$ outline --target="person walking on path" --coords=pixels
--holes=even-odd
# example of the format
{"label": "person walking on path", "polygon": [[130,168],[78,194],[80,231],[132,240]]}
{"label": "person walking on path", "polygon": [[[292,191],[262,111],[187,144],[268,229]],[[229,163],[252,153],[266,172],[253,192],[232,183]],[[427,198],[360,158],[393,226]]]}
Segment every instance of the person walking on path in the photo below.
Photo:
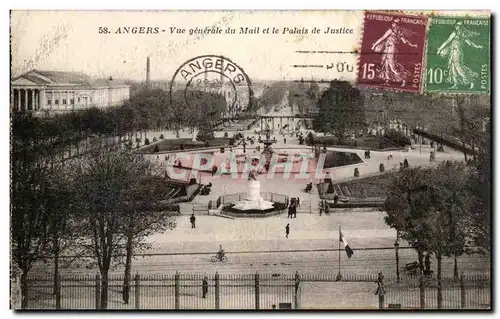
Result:
{"label": "person walking on path", "polygon": [[288,223],[285,229],[286,233],[286,238],[290,237],[289,236],[290,231],[290,227]]}
{"label": "person walking on path", "polygon": [[195,223],[196,219],[194,215],[194,213],[193,213],[190,218],[191,228],[195,228]]}
{"label": "person walking on path", "polygon": [[205,276],[202,282],[202,297],[205,298],[208,293],[208,278]]}

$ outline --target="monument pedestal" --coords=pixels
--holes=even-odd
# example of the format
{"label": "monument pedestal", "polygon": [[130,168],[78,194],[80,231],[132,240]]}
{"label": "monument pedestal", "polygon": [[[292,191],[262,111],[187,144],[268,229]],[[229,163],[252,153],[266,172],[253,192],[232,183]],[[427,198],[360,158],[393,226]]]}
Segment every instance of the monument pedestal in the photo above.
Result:
{"label": "monument pedestal", "polygon": [[266,210],[271,209],[274,207],[272,202],[266,201],[260,196],[260,182],[256,180],[249,180],[247,188],[247,192],[245,200],[235,203],[234,208],[242,211],[247,210]]}

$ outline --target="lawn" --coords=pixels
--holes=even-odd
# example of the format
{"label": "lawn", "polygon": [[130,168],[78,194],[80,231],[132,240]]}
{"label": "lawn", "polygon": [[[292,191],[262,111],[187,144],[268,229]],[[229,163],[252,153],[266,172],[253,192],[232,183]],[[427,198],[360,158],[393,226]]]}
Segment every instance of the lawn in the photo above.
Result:
{"label": "lawn", "polygon": [[206,142],[196,141],[193,142],[191,138],[167,139],[161,140],[158,142],[148,146],[141,149],[140,152],[148,153],[152,153],[156,144],[158,146],[159,152],[175,151],[201,148],[210,147],[220,147],[225,145],[229,142],[230,138],[222,137],[210,140]]}
{"label": "lawn", "polygon": [[325,161],[323,168],[326,169],[334,167],[363,163],[363,161],[356,153],[346,152],[340,152],[327,150]]}
{"label": "lawn", "polygon": [[340,189],[342,196],[349,197],[365,198],[368,197],[385,197],[387,193],[387,189],[389,185],[392,174],[389,173],[381,175],[342,183],[335,185],[337,191]]}
{"label": "lawn", "polygon": [[383,149],[399,147],[399,146],[385,138],[378,136],[371,135],[355,138],[350,138],[344,139],[339,143],[338,138],[334,136],[330,136],[316,137],[315,140],[316,144],[320,145],[333,146],[350,147],[355,148],[378,149]]}

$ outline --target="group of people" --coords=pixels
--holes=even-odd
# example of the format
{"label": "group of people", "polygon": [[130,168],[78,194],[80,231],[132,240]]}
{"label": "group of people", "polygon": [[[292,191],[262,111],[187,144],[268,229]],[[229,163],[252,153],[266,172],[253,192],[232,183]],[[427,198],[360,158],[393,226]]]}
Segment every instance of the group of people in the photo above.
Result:
{"label": "group of people", "polygon": [[290,202],[288,206],[288,214],[287,218],[296,218],[297,212],[297,207],[300,206],[300,199],[297,197],[292,197],[294,198],[290,198]]}

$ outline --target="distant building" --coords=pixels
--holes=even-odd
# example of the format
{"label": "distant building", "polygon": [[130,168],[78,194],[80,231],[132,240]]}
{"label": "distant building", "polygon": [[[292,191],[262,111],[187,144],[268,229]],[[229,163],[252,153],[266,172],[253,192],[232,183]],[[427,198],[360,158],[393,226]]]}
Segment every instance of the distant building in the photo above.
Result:
{"label": "distant building", "polygon": [[45,110],[58,112],[83,110],[92,107],[104,108],[119,105],[130,98],[130,86],[120,81],[116,81],[111,78],[104,80],[102,79],[94,80],[85,74],[73,72],[45,71],[33,70],[15,78],[11,82],[11,106],[13,111],[41,111]]}

